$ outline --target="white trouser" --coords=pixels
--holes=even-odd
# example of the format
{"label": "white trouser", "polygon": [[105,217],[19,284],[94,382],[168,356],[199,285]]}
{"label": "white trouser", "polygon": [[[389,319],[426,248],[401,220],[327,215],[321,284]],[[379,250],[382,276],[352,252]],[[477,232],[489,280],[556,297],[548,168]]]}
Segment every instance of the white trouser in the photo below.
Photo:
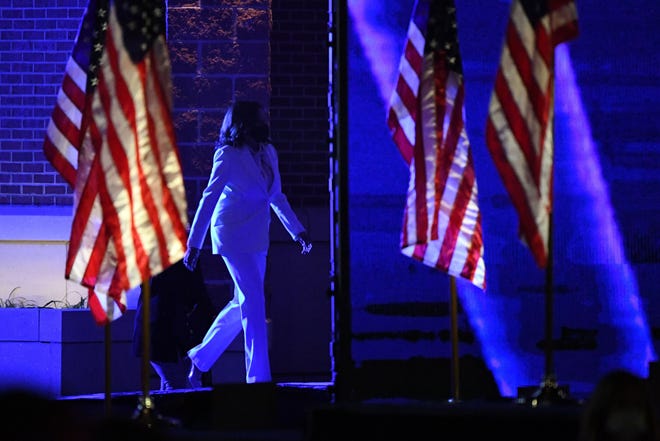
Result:
{"label": "white trouser", "polygon": [[259,253],[239,253],[223,254],[224,261],[234,283],[234,296],[220,312],[208,330],[201,343],[188,351],[188,356],[199,370],[205,372],[211,369],[213,365],[239,333],[243,329],[246,375],[246,383],[263,382],[271,382],[271,377],[268,347],[264,286],[267,252]]}

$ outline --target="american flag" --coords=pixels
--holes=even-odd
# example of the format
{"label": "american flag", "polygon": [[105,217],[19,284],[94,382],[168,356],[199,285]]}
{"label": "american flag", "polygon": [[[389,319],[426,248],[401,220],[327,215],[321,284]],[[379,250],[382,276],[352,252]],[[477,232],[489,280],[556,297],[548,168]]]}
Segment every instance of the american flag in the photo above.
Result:
{"label": "american flag", "polygon": [[486,128],[486,143],[506,189],[519,216],[519,232],[522,242],[529,247],[538,266],[544,269],[547,265],[550,235],[550,227],[553,198],[552,192],[554,160],[553,122],[554,114],[554,48],[559,44],[578,36],[577,12],[574,0],[514,0],[511,6],[504,45],[489,106]]}
{"label": "american flag", "polygon": [[182,258],[186,248],[187,208],[181,166],[171,118],[171,85],[169,56],[165,38],[165,6],[163,1],[90,1],[83,18],[46,133],[43,150],[50,163],[74,189],[73,220],[64,276],[88,288],[88,303],[96,323],[105,324],[120,317],[126,309],[126,291],[139,285]]}
{"label": "american flag", "polygon": [[474,165],[465,126],[464,87],[461,58],[459,52],[455,7],[453,0],[419,0],[415,3],[399,68],[399,77],[391,98],[387,122],[392,134],[393,139],[409,168],[410,176],[400,244],[402,253],[429,266],[468,280],[480,288],[485,289],[485,271],[483,238]]}

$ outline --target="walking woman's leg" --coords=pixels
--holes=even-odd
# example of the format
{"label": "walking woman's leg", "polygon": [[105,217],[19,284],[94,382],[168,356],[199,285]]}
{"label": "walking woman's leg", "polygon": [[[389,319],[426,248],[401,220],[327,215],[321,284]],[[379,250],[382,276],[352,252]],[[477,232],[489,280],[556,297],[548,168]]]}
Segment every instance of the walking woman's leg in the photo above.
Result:
{"label": "walking woman's leg", "polygon": [[233,297],[218,314],[205,335],[201,343],[188,351],[188,355],[190,359],[199,370],[206,372],[211,369],[213,365],[231,343],[242,330],[238,289],[235,285]]}
{"label": "walking woman's leg", "polygon": [[244,337],[244,342],[246,373],[246,383],[271,382],[271,375],[268,348],[267,329],[265,307],[264,284],[267,252],[259,253],[233,253],[229,255],[223,255],[227,267],[234,281],[237,292],[240,307]]}

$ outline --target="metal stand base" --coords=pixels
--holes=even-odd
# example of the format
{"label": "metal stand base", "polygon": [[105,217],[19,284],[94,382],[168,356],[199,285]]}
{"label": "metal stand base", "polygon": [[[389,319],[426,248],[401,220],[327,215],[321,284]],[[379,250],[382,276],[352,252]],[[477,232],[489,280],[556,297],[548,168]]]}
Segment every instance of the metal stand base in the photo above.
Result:
{"label": "metal stand base", "polygon": [[519,403],[527,404],[533,407],[561,404],[575,404],[577,401],[569,397],[567,389],[559,386],[556,380],[552,377],[547,377],[534,392],[527,397],[518,399]]}
{"label": "metal stand base", "polygon": [[148,428],[167,427],[181,427],[182,424],[180,420],[173,418],[160,415],[155,409],[155,404],[153,400],[150,396],[144,396],[139,399],[137,408],[133,414],[132,418],[141,424]]}

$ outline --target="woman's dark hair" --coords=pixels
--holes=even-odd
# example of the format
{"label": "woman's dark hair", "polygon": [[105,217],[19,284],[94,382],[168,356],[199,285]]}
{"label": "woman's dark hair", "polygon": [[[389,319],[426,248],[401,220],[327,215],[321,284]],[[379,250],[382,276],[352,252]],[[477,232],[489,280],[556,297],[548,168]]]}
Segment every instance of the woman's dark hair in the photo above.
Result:
{"label": "woman's dark hair", "polygon": [[263,106],[257,101],[235,101],[228,109],[222,123],[219,135],[219,145],[225,145],[240,146],[250,142],[263,143],[271,142],[269,124]]}

